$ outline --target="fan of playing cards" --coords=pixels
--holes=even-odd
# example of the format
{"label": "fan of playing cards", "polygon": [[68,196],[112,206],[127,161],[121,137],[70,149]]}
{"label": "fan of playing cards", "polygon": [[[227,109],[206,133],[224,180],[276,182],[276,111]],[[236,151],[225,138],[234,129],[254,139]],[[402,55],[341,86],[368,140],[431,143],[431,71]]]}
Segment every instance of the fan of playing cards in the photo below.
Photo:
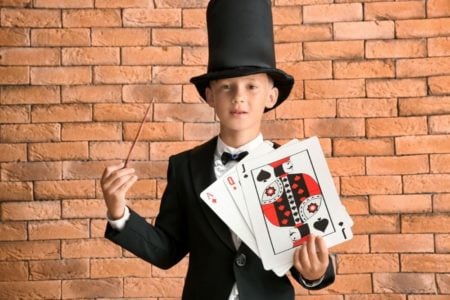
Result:
{"label": "fan of playing cards", "polygon": [[295,248],[301,246],[311,233],[323,237],[328,248],[351,239],[353,235],[351,229],[353,223],[345,208],[341,203],[319,142],[316,136],[303,141],[293,140],[275,150],[271,142],[266,142],[203,191],[200,196],[217,215],[227,224],[229,228],[261,258],[265,269],[274,271],[278,276],[282,276],[292,267]]}

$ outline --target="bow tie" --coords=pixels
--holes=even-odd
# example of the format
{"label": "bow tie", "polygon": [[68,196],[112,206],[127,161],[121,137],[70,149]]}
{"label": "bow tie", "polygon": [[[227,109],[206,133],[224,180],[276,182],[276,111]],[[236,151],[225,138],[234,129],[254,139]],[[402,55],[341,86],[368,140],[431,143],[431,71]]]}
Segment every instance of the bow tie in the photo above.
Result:
{"label": "bow tie", "polygon": [[248,153],[247,151],[244,151],[239,153],[233,154],[227,152],[223,152],[221,156],[221,161],[223,165],[226,165],[228,162],[233,160],[238,161],[242,160]]}

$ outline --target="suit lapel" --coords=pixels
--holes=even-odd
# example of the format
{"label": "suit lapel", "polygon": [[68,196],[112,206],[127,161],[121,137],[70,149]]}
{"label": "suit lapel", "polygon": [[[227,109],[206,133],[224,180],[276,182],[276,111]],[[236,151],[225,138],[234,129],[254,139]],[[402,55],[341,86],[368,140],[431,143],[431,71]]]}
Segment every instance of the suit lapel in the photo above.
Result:
{"label": "suit lapel", "polygon": [[199,196],[201,192],[216,180],[213,165],[215,151],[217,143],[217,136],[206,143],[192,150],[190,160],[191,177],[193,181],[194,188],[198,201],[200,201],[200,205],[210,225],[226,246],[230,248],[230,250],[234,252],[235,248],[231,238],[231,234],[230,230],[227,226],[207,205]]}

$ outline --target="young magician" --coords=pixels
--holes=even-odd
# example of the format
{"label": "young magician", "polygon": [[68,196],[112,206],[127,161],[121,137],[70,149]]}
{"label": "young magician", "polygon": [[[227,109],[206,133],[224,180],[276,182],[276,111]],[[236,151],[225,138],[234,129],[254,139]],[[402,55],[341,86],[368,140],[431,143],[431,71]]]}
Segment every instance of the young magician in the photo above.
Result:
{"label": "young magician", "polygon": [[[231,299],[250,300],[279,299],[294,300],[294,288],[287,276],[279,277],[272,271],[265,271],[259,257],[228,228],[200,197],[200,193],[235,164],[236,160],[257,149],[264,142],[260,130],[263,114],[279,105],[288,97],[294,82],[291,76],[276,68],[270,0],[211,0],[207,9],[207,19],[209,52],[208,73],[190,79],[200,94],[215,111],[220,122],[220,134],[200,146],[170,157],[167,175],[167,186],[161,201],[160,211],[153,226],[126,205],[125,193],[138,180],[133,168],[124,168],[123,164],[106,168],[101,183],[108,212],[108,221],[105,237],[159,268],[167,269],[173,266],[189,253],[189,263],[182,299],[195,300],[224,300]],[[293,259],[294,265],[289,272],[294,280],[307,289],[320,289],[334,282],[334,268],[323,238],[311,236],[307,242],[295,252]]]}

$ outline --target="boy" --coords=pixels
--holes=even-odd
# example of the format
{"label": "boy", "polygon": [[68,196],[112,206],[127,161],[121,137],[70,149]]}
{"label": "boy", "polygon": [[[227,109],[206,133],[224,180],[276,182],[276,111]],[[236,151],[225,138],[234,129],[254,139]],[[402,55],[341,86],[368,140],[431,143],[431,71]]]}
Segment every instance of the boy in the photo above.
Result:
{"label": "boy", "polygon": [[[293,78],[275,67],[271,10],[270,0],[243,1],[239,0],[213,0],[208,4],[207,15],[209,50],[208,73],[191,79],[200,94],[215,111],[220,121],[220,135],[195,148],[173,156],[169,160],[167,186],[161,201],[160,211],[153,226],[126,206],[125,194],[137,179],[133,169],[120,165],[107,167],[101,181],[109,219],[105,236],[149,262],[161,268],[170,268],[189,253],[189,266],[183,293],[183,299],[251,299],[294,299],[293,287],[287,277],[278,277],[271,271],[264,270],[260,258],[241,242],[200,198],[201,192],[236,163],[233,159],[242,158],[246,153],[256,150],[263,141],[260,131],[261,122],[264,112],[274,108],[287,98],[293,84]],[[331,284],[334,279],[334,270],[323,238],[311,236],[308,242],[294,253],[294,266],[291,270],[292,277],[306,288],[319,289]]]}

